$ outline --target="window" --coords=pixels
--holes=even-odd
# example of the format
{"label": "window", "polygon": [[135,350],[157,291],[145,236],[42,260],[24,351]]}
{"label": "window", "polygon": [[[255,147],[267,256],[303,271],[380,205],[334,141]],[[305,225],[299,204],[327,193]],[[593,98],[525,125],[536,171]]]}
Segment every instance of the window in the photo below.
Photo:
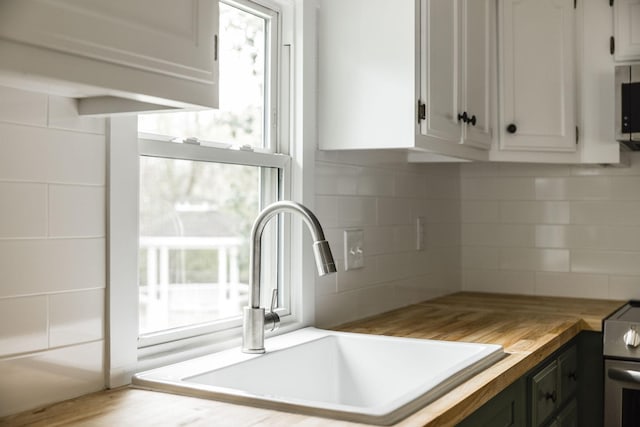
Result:
{"label": "window", "polygon": [[[251,2],[226,0],[220,4],[220,110],[140,115],[138,121],[140,186],[138,276],[139,286],[139,347],[145,347],[240,326],[242,309],[247,304],[249,259],[249,235],[253,220],[264,206],[281,198],[288,198],[289,157],[282,154],[285,137],[278,139],[277,108],[286,109],[286,100],[279,99],[277,83],[279,61],[277,12]],[[286,249],[282,242],[287,232],[287,222],[274,222],[263,238],[263,283],[268,284],[262,290],[261,301],[267,302],[273,286],[279,289],[278,311],[283,315],[290,313],[289,291],[284,285],[281,259]]]}

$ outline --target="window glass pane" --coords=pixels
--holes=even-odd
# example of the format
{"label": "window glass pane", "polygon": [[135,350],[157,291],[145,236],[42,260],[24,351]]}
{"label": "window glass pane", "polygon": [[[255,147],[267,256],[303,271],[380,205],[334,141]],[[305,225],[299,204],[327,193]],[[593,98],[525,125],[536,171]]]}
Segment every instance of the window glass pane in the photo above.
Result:
{"label": "window glass pane", "polygon": [[267,53],[265,39],[267,24],[266,19],[220,2],[219,80],[220,109],[195,112],[182,112],[140,115],[138,122],[139,131],[179,137],[197,137],[204,140],[260,147],[264,147],[265,133],[265,57]]}
{"label": "window glass pane", "polygon": [[248,242],[252,223],[259,211],[261,178],[259,167],[148,157],[142,156],[140,160],[140,246],[139,260],[140,333],[145,334],[173,328],[239,316],[247,301],[249,261]]}

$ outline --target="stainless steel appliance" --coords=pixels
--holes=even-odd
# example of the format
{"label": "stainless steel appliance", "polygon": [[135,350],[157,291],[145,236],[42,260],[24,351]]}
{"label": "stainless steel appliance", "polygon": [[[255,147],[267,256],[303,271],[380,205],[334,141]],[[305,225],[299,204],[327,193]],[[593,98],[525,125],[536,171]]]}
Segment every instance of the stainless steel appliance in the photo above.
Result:
{"label": "stainless steel appliance", "polygon": [[625,145],[628,149],[635,150],[640,150],[640,64],[624,65],[616,66],[615,73],[615,129],[616,139]]}
{"label": "stainless steel appliance", "polygon": [[604,385],[605,389],[604,416],[604,427],[636,427],[640,425],[640,302],[632,301],[624,306],[604,321]]}

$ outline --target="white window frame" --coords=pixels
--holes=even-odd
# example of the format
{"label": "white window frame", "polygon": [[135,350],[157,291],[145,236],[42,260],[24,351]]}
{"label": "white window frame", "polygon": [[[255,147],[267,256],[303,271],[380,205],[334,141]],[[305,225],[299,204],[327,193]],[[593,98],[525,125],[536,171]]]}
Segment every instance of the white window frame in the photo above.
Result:
{"label": "white window frame", "polygon": [[[291,159],[288,155],[232,149],[225,149],[189,144],[182,144],[150,138],[146,134],[138,139],[139,156],[146,156],[171,159],[231,164],[264,168],[275,168],[280,171],[278,179],[263,182],[261,192],[272,190],[277,186],[277,198],[290,199],[290,169]],[[242,323],[241,313],[232,318],[222,319],[198,325],[188,325],[138,336],[139,357],[144,358],[190,345],[192,338],[197,337],[198,344],[207,340],[207,335],[241,327]],[[284,325],[296,320],[292,318],[289,283],[286,279],[286,271],[280,262],[278,265],[268,265],[264,267],[276,270],[281,301],[285,301],[284,305],[276,310]],[[264,256],[263,264],[290,257],[289,248],[285,243],[290,233],[290,221],[284,219],[281,223],[281,229],[277,237],[278,256]],[[215,341],[215,337],[210,336],[211,341]]]}
{"label": "white window frame", "polygon": [[[138,286],[137,282],[139,158],[137,117],[115,116],[109,120],[108,268],[107,279],[109,284],[107,310],[107,386],[112,387],[129,384],[132,373],[206,353],[240,345],[241,328],[237,327],[158,346],[153,350],[138,351]],[[297,0],[254,0],[265,7],[280,9],[282,30],[278,49],[280,53],[279,69],[280,85],[279,95],[271,100],[277,103],[280,113],[275,116],[281,132],[277,139],[282,145],[278,150],[290,156],[290,199],[298,201],[313,209],[314,193],[313,176],[315,153],[315,63],[316,59],[315,34],[315,5]],[[310,239],[306,234],[301,221],[292,218],[290,235],[284,240],[291,255],[291,261],[284,270],[284,280],[291,282],[291,314],[277,333],[285,333],[313,323],[315,298],[314,281],[314,269]],[[215,150],[217,156],[235,156],[234,150]],[[249,155],[257,159],[266,154],[257,150]]]}

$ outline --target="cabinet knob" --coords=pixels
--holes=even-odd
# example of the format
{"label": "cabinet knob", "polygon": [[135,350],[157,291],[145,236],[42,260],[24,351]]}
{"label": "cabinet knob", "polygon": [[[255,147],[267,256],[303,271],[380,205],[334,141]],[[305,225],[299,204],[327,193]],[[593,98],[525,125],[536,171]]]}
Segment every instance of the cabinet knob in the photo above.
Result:
{"label": "cabinet knob", "polygon": [[509,124],[506,129],[508,133],[515,134],[517,131],[517,127],[516,125],[512,123],[513,124]]}
{"label": "cabinet knob", "polygon": [[476,117],[474,114],[470,119],[469,118],[467,123],[469,123],[473,126],[477,125],[476,124]]}
{"label": "cabinet knob", "polygon": [[577,376],[576,372],[571,372],[568,374],[568,378],[574,381],[577,381]]}
{"label": "cabinet knob", "polygon": [[461,114],[458,114],[458,121],[462,121],[463,123],[467,123],[468,121],[468,115],[466,111]]}
{"label": "cabinet knob", "polygon": [[545,400],[550,400],[555,403],[557,399],[557,395],[555,389],[552,393],[546,392],[544,398],[545,396]]}

